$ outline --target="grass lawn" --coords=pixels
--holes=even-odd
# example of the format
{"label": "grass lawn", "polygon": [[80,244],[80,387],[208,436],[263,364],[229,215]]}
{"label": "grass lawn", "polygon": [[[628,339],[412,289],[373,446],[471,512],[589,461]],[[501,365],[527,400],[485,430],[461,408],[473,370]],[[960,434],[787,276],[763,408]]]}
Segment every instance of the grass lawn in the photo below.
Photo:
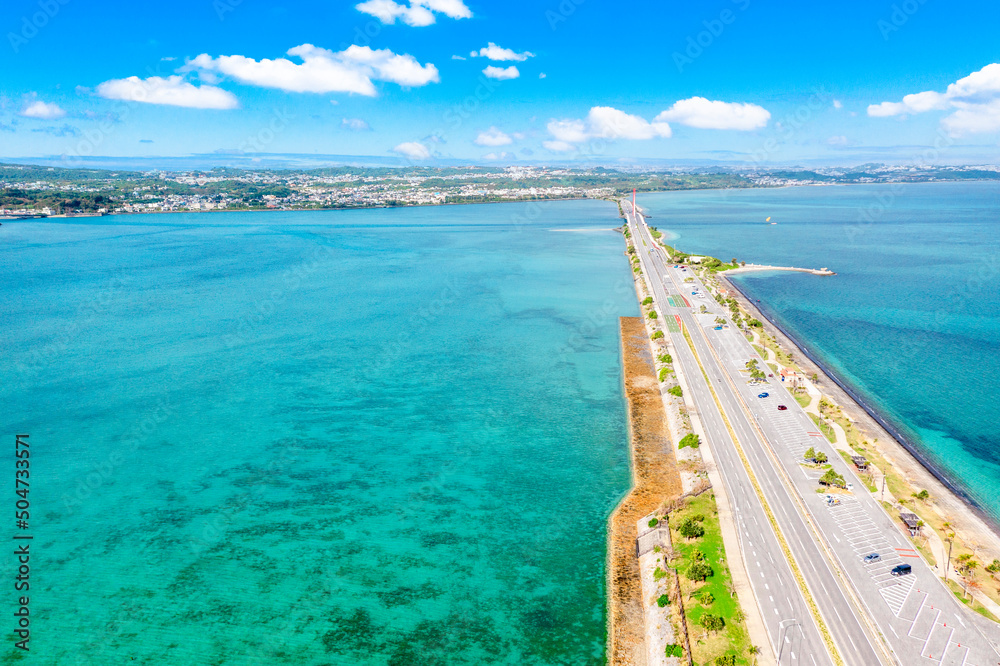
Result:
{"label": "grass lawn", "polygon": [[957,598],[963,603],[971,608],[976,612],[993,621],[998,622],[997,618],[977,600],[968,598],[965,594],[961,585],[953,580],[949,579],[948,584]]}
{"label": "grass lawn", "polygon": [[826,438],[832,443],[836,441],[836,436],[834,431],[831,426],[826,423],[820,417],[813,413],[809,413],[810,417],[814,422]]}
{"label": "grass lawn", "polygon": [[[669,563],[679,571],[694,660],[695,664],[714,664],[715,658],[726,654],[736,654],[738,664],[751,664],[748,650],[750,643],[742,611],[739,602],[732,592],[731,575],[726,561],[713,491],[689,500],[685,509],[670,513],[671,536],[677,557]],[[692,581],[685,575],[694,562],[697,552],[702,553],[714,572],[705,582]],[[678,526],[688,517],[703,516],[704,536],[687,540],[677,532]],[[721,617],[725,623],[724,629],[711,633],[701,626],[700,620],[707,613]],[[707,592],[715,599],[711,604],[705,605],[702,600]]]}
{"label": "grass lawn", "polygon": [[800,405],[801,407],[806,408],[811,402],[811,396],[807,393],[795,391],[792,394],[795,399]]}

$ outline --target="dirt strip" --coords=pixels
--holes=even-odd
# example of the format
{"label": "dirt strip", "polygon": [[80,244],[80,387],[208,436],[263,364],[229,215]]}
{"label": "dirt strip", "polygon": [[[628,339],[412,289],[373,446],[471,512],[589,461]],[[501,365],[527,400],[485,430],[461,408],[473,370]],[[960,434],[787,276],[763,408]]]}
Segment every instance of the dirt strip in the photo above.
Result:
{"label": "dirt strip", "polygon": [[636,550],[636,524],[639,519],[655,510],[664,500],[682,494],[682,485],[670,437],[646,329],[641,317],[621,317],[620,324],[625,395],[627,399],[630,430],[633,487],[609,518],[608,541],[608,611],[609,625],[608,656],[611,666],[628,665],[640,666],[646,664],[645,635],[640,575]]}

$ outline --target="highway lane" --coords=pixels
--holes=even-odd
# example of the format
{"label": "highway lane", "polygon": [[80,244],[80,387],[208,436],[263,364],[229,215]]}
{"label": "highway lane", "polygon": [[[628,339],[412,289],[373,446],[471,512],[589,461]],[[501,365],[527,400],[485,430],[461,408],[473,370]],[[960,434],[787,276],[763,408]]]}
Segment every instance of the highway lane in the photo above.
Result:
{"label": "highway lane", "polygon": [[[943,664],[989,665],[1000,662],[994,643],[1000,642],[1000,632],[995,624],[969,613],[939,581],[912,548],[892,519],[888,517],[852,470],[824,440],[814,424],[777,380],[765,389],[747,386],[743,366],[749,358],[759,358],[762,369],[767,367],[737,329],[713,330],[715,316],[728,316],[713,299],[689,298],[696,308],[703,302],[710,314],[698,316],[685,308],[681,318],[686,324],[754,470],[766,472],[758,477],[788,539],[815,596],[833,590],[833,603],[822,602],[821,609],[843,651],[845,638],[853,650],[865,635],[853,604],[840,588],[847,587],[890,646],[896,660],[904,664],[924,659]],[[811,446],[828,452],[834,467],[859,490],[830,507],[816,491],[819,472],[802,466],[802,451]],[[686,288],[683,279],[692,276],[665,266],[657,277],[665,276],[676,289]],[[913,567],[914,575],[897,578],[888,573],[894,565],[905,562]],[[835,558],[837,566],[851,582],[835,576],[824,550]],[[869,552],[879,552],[883,560],[866,566],[862,559]],[[708,294],[696,277],[692,290]],[[761,400],[755,395],[767,389],[773,397]],[[789,408],[785,411],[776,410],[779,401]],[[804,516],[808,516],[816,530],[807,525]],[[803,561],[798,551],[811,554]],[[642,228],[641,218],[631,221]]]}
{"label": "highway lane", "polygon": [[[749,358],[758,358],[762,368],[766,366],[749,343],[735,328],[716,332],[703,317],[699,328],[706,343],[710,343],[729,376],[729,383],[764,437],[770,449],[802,503],[799,511],[808,516],[849,583],[851,591],[901,664],[921,659],[956,664],[1000,664],[1000,656],[989,640],[1000,640],[1000,627],[968,612],[942,584],[901,533],[900,526],[884,512],[853,470],[828,443],[811,420],[778,380],[766,389],[773,395],[766,399],[756,398],[762,388],[747,386],[744,365]],[[840,497],[840,504],[830,506],[816,491],[821,471],[802,466],[803,452],[810,447],[826,452],[834,468],[853,484],[854,493]],[[910,563],[914,573],[904,577],[891,576],[892,567]],[[865,565],[864,555],[879,552],[881,561]],[[779,401],[787,410],[777,411]]]}
{"label": "highway lane", "polygon": [[[670,333],[677,357],[674,363],[680,365],[727,491],[739,535],[744,563],[770,639],[781,664],[832,666],[833,662],[765,511],[733,444],[728,430],[696,361],[682,333]],[[667,280],[662,263],[651,261],[649,254],[653,239],[641,234],[633,237],[648,276],[658,278],[650,280],[656,305],[662,317],[672,316],[674,309],[669,307],[664,286]],[[637,233],[638,227],[633,219],[633,234]]]}

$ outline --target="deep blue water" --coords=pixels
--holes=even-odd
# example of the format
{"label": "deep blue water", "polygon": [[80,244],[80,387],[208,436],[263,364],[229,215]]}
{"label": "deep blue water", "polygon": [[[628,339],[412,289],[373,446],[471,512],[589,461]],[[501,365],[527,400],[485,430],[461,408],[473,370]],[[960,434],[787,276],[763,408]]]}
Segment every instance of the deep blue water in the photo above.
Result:
{"label": "deep blue water", "polygon": [[686,192],[643,195],[640,202],[654,216],[650,223],[679,236],[673,242],[685,251],[766,264],[832,268],[837,276],[819,277],[797,273],[761,273],[734,277],[759,304],[900,430],[930,461],[973,497],[994,518],[1000,520],[1000,310],[1000,183],[974,182]]}
{"label": "deep blue water", "polygon": [[[0,435],[9,476],[13,478],[13,435],[30,432],[33,554],[31,664],[581,664],[602,662],[605,638],[605,518],[629,485],[626,424],[621,390],[617,316],[638,313],[615,207],[605,202],[556,202],[345,212],[163,215],[4,224],[0,231]],[[0,575],[12,579],[14,558],[6,557]]]}

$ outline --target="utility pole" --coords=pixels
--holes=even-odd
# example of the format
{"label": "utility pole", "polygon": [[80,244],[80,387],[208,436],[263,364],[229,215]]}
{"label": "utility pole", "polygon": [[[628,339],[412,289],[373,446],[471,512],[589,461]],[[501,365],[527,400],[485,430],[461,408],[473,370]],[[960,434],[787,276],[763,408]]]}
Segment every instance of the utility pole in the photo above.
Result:
{"label": "utility pole", "polygon": [[948,539],[949,546],[948,557],[946,566],[945,575],[945,581],[948,581],[949,577],[950,563],[952,552],[953,539]]}
{"label": "utility pole", "polygon": [[884,499],[884,493],[886,482],[886,475],[883,473],[882,485],[880,499],[880,504]]}

